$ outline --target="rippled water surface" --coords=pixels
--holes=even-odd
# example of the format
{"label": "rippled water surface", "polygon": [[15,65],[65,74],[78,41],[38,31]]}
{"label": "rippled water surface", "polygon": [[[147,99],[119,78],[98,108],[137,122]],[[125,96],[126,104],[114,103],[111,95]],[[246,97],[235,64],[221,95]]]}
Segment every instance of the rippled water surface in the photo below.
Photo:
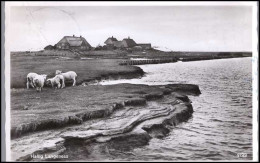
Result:
{"label": "rippled water surface", "polygon": [[105,81],[100,84],[108,84],[127,83],[157,85],[173,83],[181,83],[196,84],[200,87],[202,94],[199,96],[190,96],[194,110],[193,117],[187,122],[183,123],[172,129],[171,133],[166,137],[162,139],[152,139],[148,145],[134,150],[130,155],[123,155],[121,159],[126,160],[215,160],[232,160],[241,159],[237,157],[237,153],[246,153],[247,157],[242,159],[252,159],[252,86],[251,79],[252,81],[251,68],[252,70],[251,58],[236,58],[234,59],[228,59],[201,61],[172,63],[153,65],[145,65],[139,66],[147,73],[145,77],[138,79],[114,81]]}

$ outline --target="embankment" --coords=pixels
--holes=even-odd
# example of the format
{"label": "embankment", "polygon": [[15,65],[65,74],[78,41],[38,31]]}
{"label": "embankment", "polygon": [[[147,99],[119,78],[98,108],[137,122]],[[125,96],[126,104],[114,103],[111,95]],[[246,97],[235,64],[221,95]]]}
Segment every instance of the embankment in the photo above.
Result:
{"label": "embankment", "polygon": [[155,100],[161,98],[165,95],[174,92],[178,92],[186,94],[192,93],[195,95],[201,94],[197,85],[188,85],[180,84],[161,86],[150,86],[142,85],[120,84],[122,85],[106,86],[87,86],[71,87],[60,90],[55,90],[46,88],[43,92],[39,93],[34,90],[30,90],[20,89],[11,91],[12,119],[11,137],[16,138],[30,132],[39,131],[48,129],[64,127],[69,125],[80,124],[87,120],[106,117],[110,115],[115,111],[126,106],[145,105],[147,100]]}
{"label": "embankment", "polygon": [[[102,150],[103,145],[110,149],[121,148],[128,150],[147,144],[150,139],[154,137],[159,138],[165,137],[170,130],[169,126],[174,126],[188,119],[192,114],[193,110],[190,99],[185,95],[200,95],[199,87],[195,85],[177,85],[155,86],[124,84],[119,85],[103,86],[86,86],[72,87],[61,90],[50,90],[36,94],[35,91],[21,90],[12,90],[13,96],[17,102],[13,104],[12,109],[12,150],[15,159],[26,161],[39,161],[39,159],[30,157],[32,153],[36,155],[45,153],[52,154],[57,153],[62,154],[73,155],[73,148],[79,145],[90,144],[86,147],[89,152],[101,152],[97,150],[90,150],[96,148]],[[22,102],[28,105],[26,109],[20,107]],[[45,142],[50,142],[46,148],[40,145]],[[68,160],[76,159],[72,157]],[[19,94],[25,94],[21,97]],[[50,104],[49,100],[53,101]],[[50,129],[57,128],[54,130]]]}
{"label": "embankment", "polygon": [[139,65],[150,64],[154,64],[169,63],[176,62],[179,60],[176,58],[169,58],[167,59],[155,59],[139,60],[125,60],[119,63],[121,65]]}
{"label": "embankment", "polygon": [[210,60],[219,59],[223,59],[236,58],[249,57],[247,56],[221,56],[223,57],[217,56],[208,56],[204,57],[196,57],[182,58],[178,60],[185,62],[192,61]]}
{"label": "embankment", "polygon": [[135,60],[124,60],[119,63],[121,65],[136,65],[153,64],[170,63],[180,61],[184,62],[193,61],[211,60],[218,59],[238,58],[247,57],[251,57],[250,54],[238,53],[228,53],[223,55],[222,53],[217,53],[209,54],[211,53],[204,55],[206,56],[201,55],[197,55],[196,57],[197,52],[193,57],[192,54],[188,55],[185,55],[183,54],[178,57],[174,57],[173,58],[174,54],[167,56],[155,58],[151,58],[151,56],[147,56],[147,59],[138,60],[138,58]]}

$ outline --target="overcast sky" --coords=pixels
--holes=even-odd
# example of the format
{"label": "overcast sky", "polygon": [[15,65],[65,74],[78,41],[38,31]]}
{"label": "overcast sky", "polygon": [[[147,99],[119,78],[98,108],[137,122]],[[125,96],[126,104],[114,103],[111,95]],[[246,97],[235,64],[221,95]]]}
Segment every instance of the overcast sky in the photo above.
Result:
{"label": "overcast sky", "polygon": [[78,36],[82,35],[94,47],[104,42],[108,37],[113,36],[120,40],[129,36],[134,39],[137,43],[152,43],[152,46],[157,46],[166,47],[176,51],[252,51],[252,8],[249,6],[164,6],[138,6],[134,7],[118,6],[113,7],[109,6],[69,7],[31,7],[11,7],[11,51],[26,50],[41,50],[49,44],[54,45],[65,35],[74,35]]}

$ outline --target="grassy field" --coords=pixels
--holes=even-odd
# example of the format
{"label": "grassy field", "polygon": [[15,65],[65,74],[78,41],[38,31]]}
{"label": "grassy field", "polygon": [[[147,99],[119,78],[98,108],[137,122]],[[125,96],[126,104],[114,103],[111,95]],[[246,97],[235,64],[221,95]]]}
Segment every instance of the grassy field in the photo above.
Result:
{"label": "grassy field", "polygon": [[95,50],[79,52],[80,53],[76,52],[61,50],[47,50],[32,52],[13,52],[12,54],[16,56],[18,55],[29,56],[75,56],[99,58],[114,59],[122,59],[137,58],[141,57],[150,58],[170,58],[175,57],[179,58],[208,57],[250,57],[252,56],[252,52],[198,52],[179,51],[171,52],[165,52],[153,49],[140,51],[130,51],[122,50],[116,49],[118,50]]}
{"label": "grassy field", "polygon": [[[11,119],[12,137],[18,137],[25,133],[47,129],[67,126],[73,124],[79,124],[86,120],[96,118],[102,118],[107,116],[117,109],[123,108],[125,106],[145,105],[147,101],[159,99],[172,92],[178,92],[179,94],[190,95],[188,94],[199,95],[200,93],[199,87],[195,85],[179,84],[175,84],[163,86],[134,85],[132,84],[120,84],[118,85],[109,85],[105,86],[97,85],[80,86],[72,87],[67,87],[63,89],[56,89],[46,88],[41,92],[37,92],[33,89],[11,89]],[[185,101],[186,99],[181,96],[179,98]]]}
{"label": "grassy field", "polygon": [[165,92],[167,93],[168,88],[163,88],[141,85],[122,84],[120,85],[105,86],[95,85],[86,86],[66,87],[67,88],[57,90],[49,88],[45,88],[42,92],[37,92],[33,89],[11,89],[11,118],[12,134],[16,134],[16,136],[24,132],[46,129],[65,126],[69,124],[76,124],[81,123],[76,116],[77,114],[81,115],[89,113],[88,118],[101,118],[105,116],[110,112],[111,107],[121,107],[119,106],[114,106],[124,102],[124,105],[145,104],[145,98],[149,99],[153,97],[162,96]]}
{"label": "grassy field", "polygon": [[[184,58],[190,60],[194,60],[213,59],[216,57],[224,58],[243,57],[248,57],[252,56],[252,53],[246,52],[163,52],[155,50],[137,51],[128,52],[121,50],[102,50],[96,51],[76,52],[68,51],[48,50],[43,51],[33,52],[11,52],[11,88],[24,88],[26,85],[26,75],[30,72],[35,72],[39,74],[46,74],[50,77],[53,77],[56,70],[62,70],[63,72],[70,71],[75,71],[78,75],[77,81],[77,85],[78,85],[84,82],[88,82],[96,80],[105,79],[112,76],[115,78],[121,77],[126,78],[132,78],[137,77],[143,74],[142,70],[140,68],[132,66],[121,66],[118,64],[124,60],[132,58],[140,58],[161,59]],[[69,85],[73,84],[70,81]]]}
{"label": "grassy field", "polygon": [[[105,86],[97,85],[85,86],[67,87],[63,89],[54,90],[56,89],[47,88],[41,92],[37,92],[32,89],[13,89],[11,92],[11,99],[12,111],[16,112],[20,112],[18,116],[22,118],[12,119],[13,124],[16,126],[27,121],[30,119],[36,121],[38,121],[42,119],[51,118],[62,116],[63,118],[67,114],[74,113],[78,113],[85,110],[98,110],[98,106],[100,108],[108,107],[107,106],[140,96],[144,94],[155,93],[162,93],[162,89],[154,87],[142,85],[142,86],[127,84],[121,85]],[[41,116],[31,116],[28,114],[39,114]]]}
{"label": "grassy field", "polygon": [[[63,72],[70,71],[74,71],[78,74],[77,81],[77,85],[81,84],[82,82],[86,82],[95,80],[99,80],[102,78],[107,78],[110,76],[119,77],[119,76],[127,78],[131,78],[140,76],[144,72],[140,68],[131,66],[121,66],[118,64],[122,59],[98,59],[94,58],[90,59],[85,59],[81,59],[78,57],[72,57],[50,56],[40,56],[13,55],[11,58],[11,88],[26,88],[26,78],[27,74],[31,72],[35,72],[39,74],[47,74],[48,76],[47,78],[53,77],[56,70],[62,70]],[[71,82],[66,84],[72,85]]]}

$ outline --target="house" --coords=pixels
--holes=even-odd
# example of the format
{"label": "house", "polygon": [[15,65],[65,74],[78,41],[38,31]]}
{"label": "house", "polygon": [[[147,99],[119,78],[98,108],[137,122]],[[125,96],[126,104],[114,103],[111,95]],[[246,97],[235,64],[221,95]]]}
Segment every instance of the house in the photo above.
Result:
{"label": "house", "polygon": [[85,38],[81,36],[79,37],[77,37],[73,35],[74,36],[65,36],[55,45],[57,49],[68,50],[91,50],[92,46],[87,42]]}
{"label": "house", "polygon": [[109,37],[104,43],[109,47],[110,45],[110,47],[123,48],[131,48],[137,45],[135,41],[129,37],[122,40],[123,41],[118,41],[117,39],[112,36],[113,37]]}
{"label": "house", "polygon": [[113,37],[109,37],[104,43],[106,44],[106,48],[109,49],[121,48],[122,49],[131,49],[137,46],[139,46],[135,49],[147,50],[145,49],[151,49],[151,44],[149,43],[141,44],[137,44],[134,40],[129,37],[128,38],[124,38],[122,41],[118,41],[117,39],[112,36]]}
{"label": "house", "polygon": [[122,43],[124,48],[132,48],[137,45],[135,41],[129,37],[124,39],[123,38]]}
{"label": "house", "polygon": [[109,46],[113,46],[114,44],[114,42],[119,41],[117,39],[112,36],[113,37],[109,37],[104,43]]}

